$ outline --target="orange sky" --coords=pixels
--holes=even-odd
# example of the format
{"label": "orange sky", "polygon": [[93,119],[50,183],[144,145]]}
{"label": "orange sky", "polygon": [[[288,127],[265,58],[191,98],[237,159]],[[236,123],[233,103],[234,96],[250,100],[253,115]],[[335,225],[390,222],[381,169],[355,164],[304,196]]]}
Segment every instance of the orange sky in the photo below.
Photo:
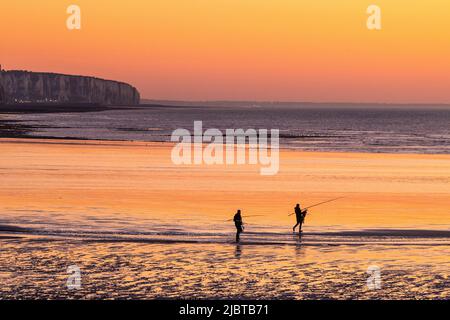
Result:
{"label": "orange sky", "polygon": [[[433,102],[450,103],[450,0],[415,1],[411,0],[220,0],[40,0],[16,0],[0,3],[1,20],[0,62],[7,69],[22,69],[91,75],[126,81],[138,87],[143,97],[157,99],[218,100],[357,101],[392,102]],[[69,31],[66,27],[66,8],[71,4],[78,4],[82,11],[82,31]],[[371,4],[378,4],[382,10],[382,31],[369,31],[366,27],[366,9]]]}

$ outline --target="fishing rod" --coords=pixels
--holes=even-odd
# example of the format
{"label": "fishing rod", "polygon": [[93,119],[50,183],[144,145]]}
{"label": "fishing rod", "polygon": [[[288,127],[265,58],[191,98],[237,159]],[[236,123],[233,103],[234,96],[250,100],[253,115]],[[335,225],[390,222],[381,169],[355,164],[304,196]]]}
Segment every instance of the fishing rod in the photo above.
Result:
{"label": "fishing rod", "polygon": [[[259,217],[264,215],[244,215],[246,216],[242,216],[242,218],[255,217]],[[230,220],[226,220],[226,222],[233,221],[233,219],[228,219]]]}
{"label": "fishing rod", "polygon": [[[335,201],[339,199],[346,198],[344,197],[340,197],[336,198],[325,201],[318,203],[315,204],[307,207],[302,210],[306,210],[310,208],[314,207],[330,202]],[[287,216],[290,216],[294,214],[295,213],[292,213]]]}

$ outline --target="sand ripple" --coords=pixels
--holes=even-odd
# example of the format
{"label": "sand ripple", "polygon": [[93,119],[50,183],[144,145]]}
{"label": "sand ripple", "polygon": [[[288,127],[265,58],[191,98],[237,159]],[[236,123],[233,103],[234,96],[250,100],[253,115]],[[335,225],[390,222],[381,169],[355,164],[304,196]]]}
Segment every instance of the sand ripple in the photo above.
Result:
{"label": "sand ripple", "polygon": [[[361,246],[315,247],[289,246],[263,246],[220,244],[197,244],[97,243],[85,243],[77,241],[55,241],[3,239],[0,260],[0,298],[42,298],[56,299],[67,298],[95,299],[99,298],[110,299],[126,298],[141,299],[209,298],[254,299],[326,299],[330,298],[349,299],[450,299],[450,264],[447,258],[450,253],[450,246],[431,247]],[[66,288],[67,268],[70,264],[79,266],[82,272],[82,287],[78,290],[70,290]],[[370,290],[367,286],[367,268],[370,264],[381,267],[381,290]]]}

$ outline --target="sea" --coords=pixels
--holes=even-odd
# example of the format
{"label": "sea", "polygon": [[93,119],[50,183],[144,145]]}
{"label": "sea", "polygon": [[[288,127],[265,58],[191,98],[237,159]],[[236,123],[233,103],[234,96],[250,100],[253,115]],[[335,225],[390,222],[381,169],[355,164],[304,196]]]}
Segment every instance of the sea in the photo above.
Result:
{"label": "sea", "polygon": [[145,105],[140,107],[118,108],[93,112],[37,112],[0,114],[0,122],[9,122],[14,124],[14,128],[0,126],[0,136],[18,128],[24,136],[54,138],[105,140],[122,140],[168,142],[175,129],[186,129],[193,133],[194,129],[194,121],[202,121],[203,131],[214,127],[224,133],[229,129],[267,129],[279,129],[280,147],[310,151],[362,152],[379,153],[409,153],[446,154],[450,153],[450,106],[430,105],[417,106],[393,105],[322,104],[268,103],[243,103],[228,103],[198,106],[192,105],[171,106],[161,105]]}

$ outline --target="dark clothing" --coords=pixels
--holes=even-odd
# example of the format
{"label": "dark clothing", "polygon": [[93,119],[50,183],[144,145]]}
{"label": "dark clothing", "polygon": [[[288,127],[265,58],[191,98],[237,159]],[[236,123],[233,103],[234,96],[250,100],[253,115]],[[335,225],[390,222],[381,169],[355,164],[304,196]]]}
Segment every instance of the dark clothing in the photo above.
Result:
{"label": "dark clothing", "polygon": [[235,214],[233,219],[234,223],[234,224],[236,227],[236,229],[242,229],[242,219],[241,215],[237,214]]}
{"label": "dark clothing", "polygon": [[239,242],[240,238],[240,233],[244,232],[243,231],[243,223],[241,215],[238,213],[234,215],[233,221],[234,221],[237,232],[236,233],[236,242]]}
{"label": "dark clothing", "polygon": [[295,229],[298,225],[299,227],[299,233],[303,232],[302,231],[302,226],[307,213],[307,210],[303,210],[303,212],[299,206],[296,206],[294,210],[295,210],[295,213],[297,222],[295,226],[293,227],[293,231],[295,231]]}
{"label": "dark clothing", "polygon": [[236,228],[238,229],[238,228],[242,229],[242,218],[240,214],[235,214],[234,218],[233,219],[233,220],[235,223]]}
{"label": "dark clothing", "polygon": [[295,207],[295,212],[297,223],[301,222],[304,218],[301,210],[300,207]]}

